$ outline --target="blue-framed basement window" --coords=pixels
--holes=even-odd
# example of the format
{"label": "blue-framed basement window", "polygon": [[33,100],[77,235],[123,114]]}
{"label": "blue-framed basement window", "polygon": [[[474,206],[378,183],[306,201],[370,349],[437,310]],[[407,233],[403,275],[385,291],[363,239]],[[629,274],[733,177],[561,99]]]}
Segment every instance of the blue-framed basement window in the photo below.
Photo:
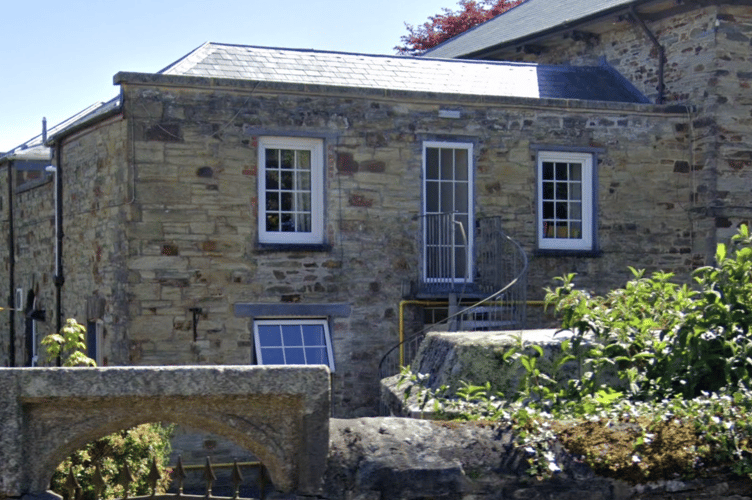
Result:
{"label": "blue-framed basement window", "polygon": [[258,365],[326,365],[334,372],[334,361],[331,345],[331,340],[327,319],[266,319],[254,321],[254,339],[256,358]]}

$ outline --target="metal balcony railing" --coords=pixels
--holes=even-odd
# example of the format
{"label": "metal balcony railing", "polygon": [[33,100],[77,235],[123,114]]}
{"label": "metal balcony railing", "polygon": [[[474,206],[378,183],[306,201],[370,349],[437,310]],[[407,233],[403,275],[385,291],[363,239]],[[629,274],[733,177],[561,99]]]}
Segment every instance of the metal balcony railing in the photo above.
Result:
{"label": "metal balcony railing", "polygon": [[464,331],[524,329],[526,316],[527,258],[521,246],[503,231],[501,217],[476,218],[473,231],[468,232],[459,219],[451,214],[425,215],[423,232],[424,238],[421,271],[418,288],[420,294],[435,301],[443,297],[447,305],[447,317],[439,322],[426,325],[416,333],[406,337],[388,351],[381,360],[379,370],[381,378],[398,374],[402,366],[410,365],[426,333],[434,328],[452,331]]}

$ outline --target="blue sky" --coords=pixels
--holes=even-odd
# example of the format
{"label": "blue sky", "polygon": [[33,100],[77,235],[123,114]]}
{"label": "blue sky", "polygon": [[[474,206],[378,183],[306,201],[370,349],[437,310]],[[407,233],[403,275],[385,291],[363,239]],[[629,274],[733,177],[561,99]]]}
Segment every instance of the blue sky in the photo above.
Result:
{"label": "blue sky", "polygon": [[40,133],[42,118],[46,116],[50,127],[97,101],[107,100],[117,94],[118,88],[112,85],[112,76],[119,71],[156,72],[207,41],[277,47],[304,48],[378,54],[394,54],[393,48],[407,32],[403,23],[421,24],[445,7],[457,9],[457,0],[372,0],[368,2],[353,0],[288,0],[283,2],[271,0],[123,0],[119,1],[105,0],[7,0],[0,9],[3,25],[0,48],[0,152],[7,151]]}

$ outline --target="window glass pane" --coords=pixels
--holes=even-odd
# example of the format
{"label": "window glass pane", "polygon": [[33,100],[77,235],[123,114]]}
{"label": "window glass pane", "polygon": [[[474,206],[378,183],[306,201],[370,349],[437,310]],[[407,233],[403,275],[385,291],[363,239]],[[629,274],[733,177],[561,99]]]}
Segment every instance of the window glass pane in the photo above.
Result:
{"label": "window glass pane", "polygon": [[311,155],[310,151],[306,150],[297,150],[298,158],[298,163],[297,168],[304,170],[310,170],[311,166]]}
{"label": "window glass pane", "polygon": [[274,346],[281,346],[281,336],[280,332],[279,327],[275,326],[260,325],[258,328],[258,332],[259,340],[260,344],[265,347]]}
{"label": "window glass pane", "polygon": [[555,186],[555,200],[564,200],[568,199],[568,193],[567,184],[562,182],[557,182]]}
{"label": "window glass pane", "polygon": [[279,150],[270,148],[266,150],[265,154],[266,158],[266,169],[277,169],[279,166]]}
{"label": "window glass pane", "polygon": [[296,217],[296,230],[299,232],[311,232],[311,216],[308,214],[297,214]]}
{"label": "window glass pane", "polygon": [[571,204],[570,202],[570,209],[569,218],[573,220],[581,220],[582,216],[582,207],[581,203],[576,202],[572,202]]}
{"label": "window glass pane", "polygon": [[468,150],[464,149],[455,149],[455,178],[458,180],[468,180]]}
{"label": "window glass pane", "polygon": [[469,199],[468,187],[468,183],[455,183],[455,205],[454,209],[461,212],[467,212]]}
{"label": "window glass pane", "polygon": [[295,155],[295,151],[284,149],[281,153],[281,169],[292,169],[294,165]]}
{"label": "window glass pane", "polygon": [[276,232],[280,230],[279,224],[280,218],[278,214],[273,214],[267,213],[266,218],[266,231],[272,231]]}
{"label": "window glass pane", "polygon": [[325,346],[325,338],[323,326],[319,325],[302,325],[303,335],[303,339],[304,345],[309,346]]}
{"label": "window glass pane", "polygon": [[440,195],[441,199],[440,204],[440,211],[446,213],[450,213],[454,211],[455,207],[453,197],[453,184],[448,182],[442,182],[440,189]]}
{"label": "window glass pane", "polygon": [[261,363],[266,365],[271,364],[278,364],[282,365],[285,364],[284,354],[282,348],[261,348]]}
{"label": "window glass pane", "polygon": [[543,219],[552,219],[554,216],[554,203],[552,202],[545,202],[541,205],[543,205]]}
{"label": "window glass pane", "polygon": [[281,188],[285,190],[290,190],[294,188],[293,179],[293,173],[289,171],[282,171],[281,182]]}
{"label": "window glass pane", "polygon": [[330,348],[327,324],[325,320],[258,320],[254,328],[257,358],[261,364],[325,364],[334,370],[333,361],[328,354]]}
{"label": "window glass pane", "polygon": [[555,165],[555,176],[556,180],[568,180],[568,163],[558,163],[558,161]]}
{"label": "window glass pane", "polygon": [[438,148],[426,148],[426,178],[429,179],[435,180],[439,178],[438,171],[438,164],[439,166],[438,157]]}
{"label": "window glass pane", "polygon": [[323,347],[306,347],[305,350],[306,364],[322,364],[327,365],[329,364],[327,352],[325,346]]}
{"label": "window glass pane", "polygon": [[552,200],[554,196],[554,183],[552,182],[543,182],[542,192],[542,196],[543,200]]}
{"label": "window glass pane", "polygon": [[298,193],[296,197],[296,210],[309,212],[311,209],[311,197],[309,193]]}
{"label": "window glass pane", "polygon": [[544,238],[553,238],[555,233],[553,222],[549,220],[550,221],[543,221],[543,234]]}
{"label": "window glass pane", "polygon": [[271,211],[277,211],[279,208],[279,192],[267,192],[266,210]]}
{"label": "window glass pane", "polygon": [[279,172],[275,170],[266,170],[266,189],[270,190],[279,189]]}
{"label": "window glass pane", "polygon": [[281,211],[293,211],[293,197],[292,193],[288,192],[283,192],[281,198]]}
{"label": "window glass pane", "polygon": [[580,183],[572,183],[569,190],[570,192],[570,199],[573,200],[582,200],[582,187]]}
{"label": "window glass pane", "polygon": [[286,348],[285,353],[286,363],[289,365],[302,365],[306,364],[306,361],[304,353],[304,349],[301,347],[296,347],[294,348]]}
{"label": "window glass pane", "polygon": [[570,180],[576,180],[578,181],[582,179],[581,173],[582,169],[582,165],[578,163],[571,163],[570,165],[569,163],[570,171]]}
{"label": "window glass pane", "polygon": [[567,205],[569,205],[565,202],[557,202],[555,205],[556,213],[555,217],[558,219],[567,219],[568,210],[567,209]]}
{"label": "window glass pane", "polygon": [[454,278],[466,278],[466,265],[467,261],[465,247],[461,246],[455,247],[454,268]]}
{"label": "window glass pane", "polygon": [[431,213],[439,213],[439,182],[426,182],[426,212]]}
{"label": "window glass pane", "polygon": [[300,325],[282,325],[282,337],[284,346],[302,346],[302,338],[300,329]]}
{"label": "window glass pane", "polygon": [[450,149],[442,148],[440,151],[440,175],[442,180],[454,180],[454,150]]}
{"label": "window glass pane", "polygon": [[280,230],[284,232],[290,232],[295,231],[295,228],[293,216],[290,214],[281,214]]}
{"label": "window glass pane", "polygon": [[573,222],[570,224],[571,232],[570,237],[573,238],[578,239],[582,238],[582,226],[581,222]]}
{"label": "window glass pane", "polygon": [[310,172],[303,171],[298,174],[298,189],[306,191],[311,191],[311,176]]}
{"label": "window glass pane", "polygon": [[542,178],[545,180],[553,180],[554,178],[554,170],[553,163],[551,162],[543,162],[542,165]]}

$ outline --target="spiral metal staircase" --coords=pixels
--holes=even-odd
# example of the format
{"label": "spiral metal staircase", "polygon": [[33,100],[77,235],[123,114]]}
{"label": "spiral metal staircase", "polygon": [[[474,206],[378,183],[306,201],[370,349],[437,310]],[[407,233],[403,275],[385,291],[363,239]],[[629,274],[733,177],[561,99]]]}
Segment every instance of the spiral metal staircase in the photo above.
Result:
{"label": "spiral metal staircase", "polygon": [[435,330],[452,331],[494,331],[525,328],[527,275],[528,261],[522,247],[503,231],[501,217],[487,217],[475,219],[472,232],[467,230],[464,219],[457,218],[452,214],[437,214],[423,216],[421,273],[414,287],[413,294],[419,300],[411,301],[418,306],[445,302],[447,314],[441,321],[423,326],[416,332],[402,337],[403,319],[401,314],[401,341],[390,349],[382,358],[379,365],[380,379],[399,373],[402,367],[412,362],[427,332]]}

